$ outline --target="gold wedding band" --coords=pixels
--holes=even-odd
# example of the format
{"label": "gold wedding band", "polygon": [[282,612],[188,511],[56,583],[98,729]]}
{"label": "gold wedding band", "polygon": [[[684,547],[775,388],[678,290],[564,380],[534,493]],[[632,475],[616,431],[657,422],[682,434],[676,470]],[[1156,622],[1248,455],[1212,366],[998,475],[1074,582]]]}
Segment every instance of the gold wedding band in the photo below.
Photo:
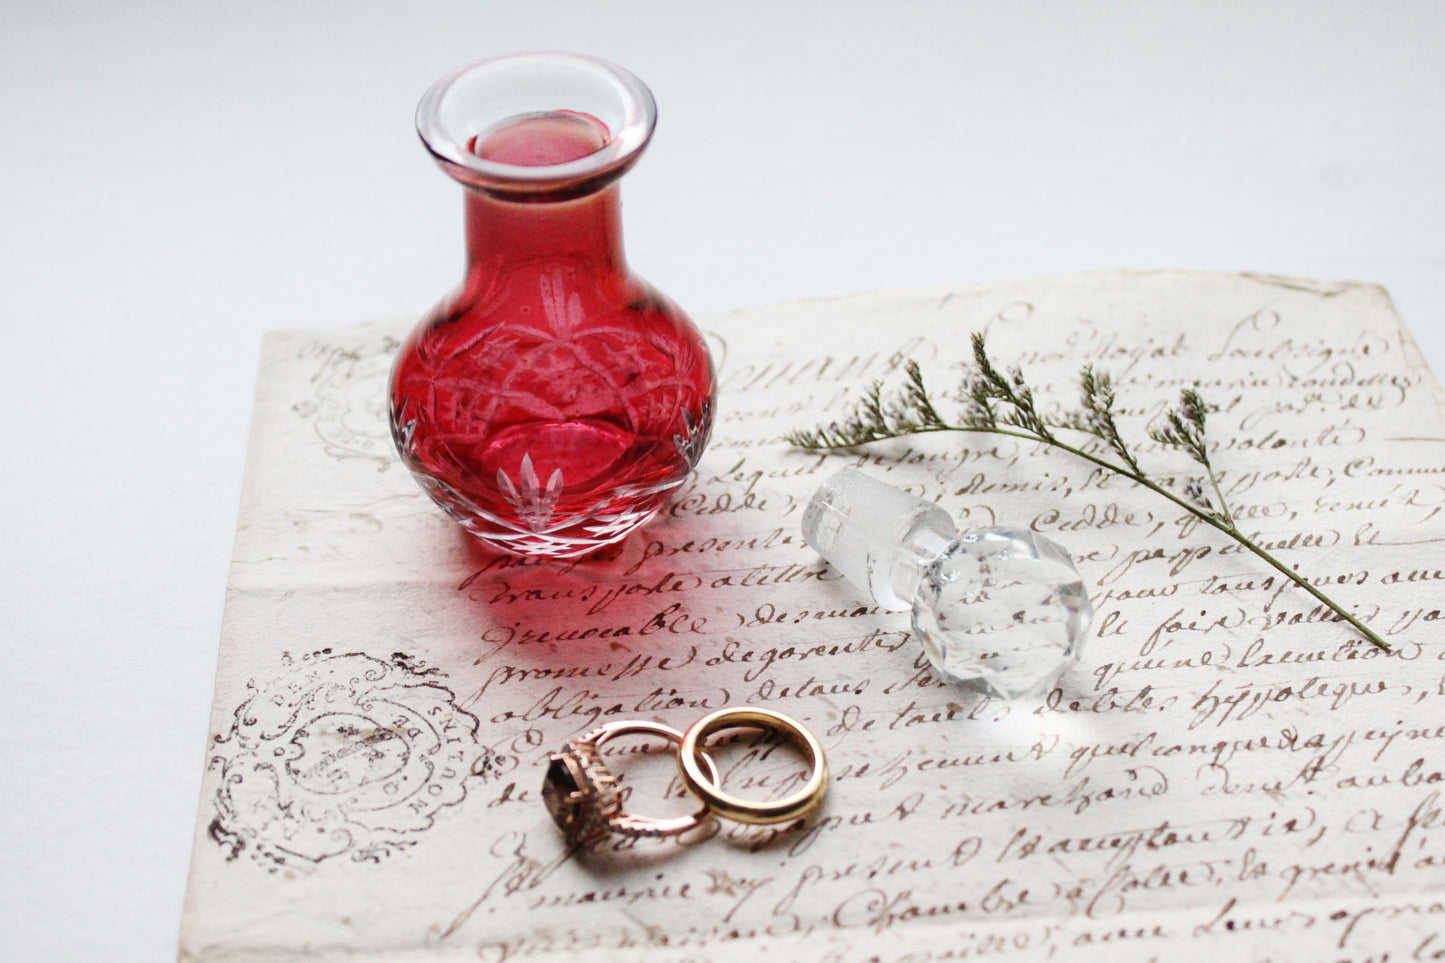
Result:
{"label": "gold wedding band", "polygon": [[[719,815],[748,824],[773,824],[807,817],[821,805],[827,788],[828,771],[823,749],[815,736],[795,720],[775,711],[752,707],[718,709],[694,723],[682,736],[679,751],[679,766],[682,779],[688,789]],[[742,727],[759,729],[785,736],[802,752],[811,770],[801,790],[780,799],[761,801],[743,799],[724,791],[715,765],[702,744],[707,737],[723,730]]]}
{"label": "gold wedding band", "polygon": [[[561,751],[550,755],[541,797],[569,845],[588,845],[612,833],[635,837],[658,837],[678,835],[700,826],[709,816],[710,808],[706,801],[695,813],[666,819],[634,815],[624,811],[619,783],[601,758],[601,745],[613,737],[632,734],[659,735],[674,744],[681,744],[683,737],[678,731],[663,724],[640,720],[608,722],[568,742]],[[704,753],[697,756],[714,782],[720,777],[712,759]]]}

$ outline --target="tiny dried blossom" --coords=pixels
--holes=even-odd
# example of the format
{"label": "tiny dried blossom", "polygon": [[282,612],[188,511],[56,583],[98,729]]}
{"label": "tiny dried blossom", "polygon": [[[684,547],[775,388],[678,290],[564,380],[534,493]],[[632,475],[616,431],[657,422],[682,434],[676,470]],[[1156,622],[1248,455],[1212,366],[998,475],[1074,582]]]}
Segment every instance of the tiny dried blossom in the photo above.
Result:
{"label": "tiny dried blossom", "polygon": [[1191,388],[1182,390],[1179,412],[1182,419],[1202,430],[1204,426],[1206,410],[1203,400],[1195,388]]}

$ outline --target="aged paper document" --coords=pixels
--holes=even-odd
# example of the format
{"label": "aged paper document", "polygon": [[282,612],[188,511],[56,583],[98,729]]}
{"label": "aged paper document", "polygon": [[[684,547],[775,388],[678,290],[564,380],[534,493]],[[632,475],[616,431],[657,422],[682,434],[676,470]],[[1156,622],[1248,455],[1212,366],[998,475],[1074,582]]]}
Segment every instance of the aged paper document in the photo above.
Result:
{"label": "aged paper document", "polygon": [[[658,519],[615,547],[573,564],[525,561],[482,551],[432,505],[396,461],[385,425],[384,382],[405,321],[267,337],[223,636],[180,951],[182,960],[986,960],[1445,959],[1445,398],[1380,288],[1259,276],[1123,272],[787,304],[708,318],[722,386],[713,441],[694,477]],[[799,515],[820,480],[849,465],[942,504],[965,526],[1028,526],[1066,545],[1088,583],[1096,614],[1082,658],[1044,699],[1004,703],[940,681],[909,634],[906,614],[877,609],[802,543]],[[1146,424],[1194,383],[1209,404],[1213,462],[1241,527],[1360,617],[1392,646],[1383,652],[1252,556],[1151,493],[1057,452],[990,434],[938,435],[828,457],[792,450],[779,436],[843,414],[862,388],[916,358],[941,397],[953,389],[974,330],[1054,403],[1076,405],[1076,372],[1086,362],[1113,374],[1128,433],[1147,471],[1182,484],[1192,464],[1147,440]],[[833,776],[824,811],[809,826],[763,828],[716,822],[683,842],[615,838],[595,851],[569,853],[539,798],[547,753],[605,720],[648,719],[682,729],[714,707],[749,704],[776,708],[806,723],[825,744]],[[667,753],[642,739],[607,744],[633,813],[675,815],[689,810]],[[759,798],[787,791],[803,774],[796,754],[742,731],[717,756],[728,789]]]}

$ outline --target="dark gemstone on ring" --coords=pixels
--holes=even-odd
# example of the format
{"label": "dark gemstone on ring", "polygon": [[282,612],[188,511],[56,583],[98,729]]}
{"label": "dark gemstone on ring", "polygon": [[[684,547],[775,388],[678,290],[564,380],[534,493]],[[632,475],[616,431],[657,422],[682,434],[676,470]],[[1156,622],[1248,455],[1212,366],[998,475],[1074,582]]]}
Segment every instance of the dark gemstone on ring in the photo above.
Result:
{"label": "dark gemstone on ring", "polygon": [[579,817],[581,805],[581,792],[576,776],[566,756],[558,754],[551,756],[542,789],[543,801],[555,822],[565,832],[569,832]]}

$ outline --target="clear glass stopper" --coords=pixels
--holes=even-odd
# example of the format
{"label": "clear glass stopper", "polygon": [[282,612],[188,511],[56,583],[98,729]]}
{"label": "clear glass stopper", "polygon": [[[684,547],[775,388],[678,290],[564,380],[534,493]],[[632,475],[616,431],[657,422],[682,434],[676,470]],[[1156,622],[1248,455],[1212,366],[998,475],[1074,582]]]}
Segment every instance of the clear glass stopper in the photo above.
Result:
{"label": "clear glass stopper", "polygon": [[849,468],[826,481],[813,496],[804,512],[802,530],[807,542],[855,585],[867,591],[878,604],[890,608],[912,608],[912,625],[934,667],[945,677],[1006,699],[1044,694],[1080,653],[1093,612],[1082,579],[1069,554],[1058,543],[1029,531],[994,527],[960,535],[948,514],[936,505]]}

